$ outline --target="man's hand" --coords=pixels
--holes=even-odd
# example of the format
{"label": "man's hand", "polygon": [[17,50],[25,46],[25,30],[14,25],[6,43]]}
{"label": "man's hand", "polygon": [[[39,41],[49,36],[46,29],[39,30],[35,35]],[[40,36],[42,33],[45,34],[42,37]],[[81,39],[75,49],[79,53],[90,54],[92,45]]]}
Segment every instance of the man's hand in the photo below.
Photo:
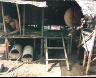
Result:
{"label": "man's hand", "polygon": [[8,36],[9,35],[6,31],[6,33],[4,33],[4,36]]}

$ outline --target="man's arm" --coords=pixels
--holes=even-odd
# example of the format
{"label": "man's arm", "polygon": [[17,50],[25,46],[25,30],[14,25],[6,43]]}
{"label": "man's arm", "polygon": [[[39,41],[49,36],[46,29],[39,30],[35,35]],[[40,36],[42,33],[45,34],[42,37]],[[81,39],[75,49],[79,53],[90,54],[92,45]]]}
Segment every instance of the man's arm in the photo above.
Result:
{"label": "man's arm", "polygon": [[9,35],[18,33],[20,31],[19,24],[17,20],[14,20],[16,26],[16,30],[12,32],[8,33]]}

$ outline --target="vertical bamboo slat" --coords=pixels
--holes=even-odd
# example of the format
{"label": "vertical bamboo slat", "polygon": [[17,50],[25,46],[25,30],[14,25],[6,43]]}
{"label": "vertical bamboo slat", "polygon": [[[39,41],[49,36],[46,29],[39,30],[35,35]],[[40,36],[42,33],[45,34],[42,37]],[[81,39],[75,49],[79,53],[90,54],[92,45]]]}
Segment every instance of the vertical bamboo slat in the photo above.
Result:
{"label": "vertical bamboo slat", "polygon": [[[2,11],[2,15],[4,28],[4,33],[6,33],[6,30],[4,18],[4,9],[2,1],[1,3]],[[9,39],[5,38],[5,42],[6,48],[5,53],[7,61],[8,59],[8,40]]]}
{"label": "vertical bamboo slat", "polygon": [[[42,19],[41,23],[42,21],[41,27],[42,25],[41,30],[41,34],[43,38],[44,33],[43,35],[44,31],[44,8],[42,8],[42,17],[41,21]],[[41,38],[41,59],[43,55],[43,47],[44,43],[43,45],[44,41],[43,40],[45,39]]]}
{"label": "vertical bamboo slat", "polygon": [[16,4],[17,11],[18,15],[19,22],[20,32],[20,36],[21,34],[21,25],[20,18],[20,14],[18,4]]}
{"label": "vertical bamboo slat", "polygon": [[6,30],[4,18],[4,9],[2,1],[1,3],[2,11],[2,15],[4,27],[4,32],[6,32]]}
{"label": "vertical bamboo slat", "polygon": [[23,35],[25,35],[25,4],[24,6],[23,10],[24,8],[23,17]]}

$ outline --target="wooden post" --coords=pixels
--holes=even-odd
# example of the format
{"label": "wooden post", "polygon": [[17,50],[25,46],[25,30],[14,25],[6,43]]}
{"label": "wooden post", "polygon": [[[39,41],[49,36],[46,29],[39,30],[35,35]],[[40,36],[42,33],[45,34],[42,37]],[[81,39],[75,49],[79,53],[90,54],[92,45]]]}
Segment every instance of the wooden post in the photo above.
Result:
{"label": "wooden post", "polygon": [[[73,36],[72,38],[73,32],[72,34],[70,37],[70,53],[68,54],[71,54],[72,50],[72,42]],[[73,27],[72,30],[73,31]]]}
{"label": "wooden post", "polygon": [[88,57],[88,61],[86,69],[86,74],[87,76],[90,66],[92,54],[94,43],[94,41],[96,33],[96,27],[95,25],[95,30],[93,30],[94,32],[92,38],[91,50],[90,51]]}
{"label": "wooden post", "polygon": [[70,35],[67,39],[66,37],[67,43],[67,54],[70,55]]}
{"label": "wooden post", "polygon": [[[42,19],[41,24],[42,22],[41,27],[41,34],[43,38],[44,33],[43,35],[44,31],[44,8],[42,6],[42,17],[41,21]],[[43,49],[44,41],[43,40],[45,39],[41,38],[41,59],[43,55]]]}
{"label": "wooden post", "polygon": [[1,5],[2,3],[0,1],[0,23],[2,23],[2,6]]}
{"label": "wooden post", "polygon": [[83,30],[81,30],[82,32],[82,34],[81,34],[83,38],[82,40],[84,44],[85,51],[87,52],[88,51],[87,48],[86,43],[84,42],[86,42],[84,37]]}
{"label": "wooden post", "polygon": [[[4,27],[4,33],[6,33],[6,30],[4,18],[4,9],[2,1],[1,3],[2,11],[2,15]],[[6,50],[5,54],[7,61],[8,59],[8,39],[6,37],[5,40],[6,49],[5,52]]]}
{"label": "wooden post", "polygon": [[34,58],[34,53],[36,50],[36,42],[34,37],[34,47],[33,56],[33,60]]}
{"label": "wooden post", "polygon": [[45,50],[46,62],[46,69],[48,72],[48,54],[47,43],[47,36],[46,34],[45,43]]}
{"label": "wooden post", "polygon": [[[74,22],[75,10],[74,8],[73,10],[73,14],[72,25],[72,33],[70,34],[73,34],[69,37],[71,38],[70,41],[70,55],[72,51],[72,46],[73,36],[74,24],[75,20]],[[76,8],[76,7],[75,6],[75,8]]]}
{"label": "wooden post", "polygon": [[8,44],[9,46],[8,41],[8,40],[9,39],[5,38],[5,42],[6,50],[4,51],[6,51],[5,55],[7,60],[8,60],[8,55],[9,51]]}
{"label": "wooden post", "polygon": [[[86,41],[93,35],[94,31],[84,40]],[[83,42],[79,44],[78,47],[79,47],[83,44],[85,43]]]}
{"label": "wooden post", "polygon": [[63,34],[62,35],[62,39],[64,51],[64,53],[66,60],[67,69],[70,70],[69,68],[69,64],[67,54],[65,44]]}
{"label": "wooden post", "polygon": [[83,64],[83,68],[85,66],[87,54],[86,55],[86,50],[84,50],[84,55]]}
{"label": "wooden post", "polygon": [[2,11],[2,15],[4,27],[4,32],[5,34],[6,30],[4,18],[4,9],[2,1],[1,3]]}
{"label": "wooden post", "polygon": [[25,35],[25,6],[24,4],[23,13],[23,35]]}
{"label": "wooden post", "polygon": [[[78,47],[77,54],[77,59],[79,59],[79,53],[80,47]],[[80,34],[79,45],[81,43],[82,35],[82,31]]]}
{"label": "wooden post", "polygon": [[20,14],[18,4],[16,4],[17,11],[18,15],[19,22],[20,32],[20,36],[21,34],[21,25],[20,18]]}

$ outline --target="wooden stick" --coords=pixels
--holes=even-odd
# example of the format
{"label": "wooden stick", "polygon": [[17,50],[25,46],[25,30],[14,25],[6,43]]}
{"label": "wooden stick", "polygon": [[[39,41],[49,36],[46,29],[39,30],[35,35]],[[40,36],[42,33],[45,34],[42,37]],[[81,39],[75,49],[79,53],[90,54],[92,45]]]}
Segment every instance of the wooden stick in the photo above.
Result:
{"label": "wooden stick", "polygon": [[[82,31],[80,34],[79,45],[80,45],[82,37]],[[77,60],[79,57],[79,53],[80,47],[78,47],[77,54]]]}
{"label": "wooden stick", "polygon": [[[94,32],[94,31],[84,40],[86,41],[91,37]],[[82,43],[77,46],[79,47],[83,44],[85,43],[83,41]],[[82,32],[82,34],[83,34],[83,33]]]}
{"label": "wooden stick", "polygon": [[16,4],[18,16],[19,22],[20,32],[20,36],[21,34],[21,25],[20,18],[20,14],[18,4]]}
{"label": "wooden stick", "polygon": [[[70,53],[71,55],[72,47],[72,41],[73,37],[73,33],[72,31],[72,35],[69,37],[71,38],[70,41]],[[73,27],[72,30],[73,31]]]}
{"label": "wooden stick", "polygon": [[6,30],[4,18],[4,9],[2,1],[1,3],[2,11],[2,15],[4,27],[4,32],[6,32]]}
{"label": "wooden stick", "polygon": [[83,65],[84,68],[86,61],[86,57],[87,55],[85,49],[84,52],[84,54]]}
{"label": "wooden stick", "polygon": [[93,48],[94,44],[95,34],[96,33],[95,30],[93,30],[94,32],[92,39],[92,43],[91,46],[92,44],[91,49],[89,53],[88,60],[88,61],[86,69],[86,74],[87,76],[90,66],[91,60]]}
{"label": "wooden stick", "polygon": [[[42,6],[42,17],[41,21],[42,19],[41,24],[41,35],[43,38],[44,34],[44,8]],[[44,40],[45,39],[41,38],[41,54],[40,52],[41,58],[42,58],[44,50],[43,51],[44,47]]]}
{"label": "wooden stick", "polygon": [[22,55],[22,53],[20,56],[13,64],[8,70],[6,73],[7,74],[14,66],[20,58]]}
{"label": "wooden stick", "polygon": [[8,44],[9,46],[8,40],[9,39],[5,38],[5,42],[6,48],[6,58],[8,61]]}
{"label": "wooden stick", "polygon": [[64,51],[65,56],[66,60],[67,70],[70,70],[69,65],[67,54],[65,44],[63,34],[62,35],[62,39]]}
{"label": "wooden stick", "polygon": [[25,4],[24,6],[23,10],[24,8],[23,17],[23,35],[25,35]]}
{"label": "wooden stick", "polygon": [[[85,39],[83,33],[82,34],[83,40],[85,51],[86,49],[86,53],[88,51],[87,48],[85,41]],[[83,32],[83,31],[82,30],[82,32]]]}
{"label": "wooden stick", "polygon": [[[2,1],[1,3],[2,11],[2,15],[4,27],[4,33],[6,33],[6,28],[4,18],[4,9]],[[5,49],[6,53],[6,59],[8,59],[8,52],[7,54],[8,50],[8,41],[6,37],[5,39],[6,51]]]}
{"label": "wooden stick", "polygon": [[96,60],[96,56],[94,59],[93,58],[91,62],[95,61]]}

